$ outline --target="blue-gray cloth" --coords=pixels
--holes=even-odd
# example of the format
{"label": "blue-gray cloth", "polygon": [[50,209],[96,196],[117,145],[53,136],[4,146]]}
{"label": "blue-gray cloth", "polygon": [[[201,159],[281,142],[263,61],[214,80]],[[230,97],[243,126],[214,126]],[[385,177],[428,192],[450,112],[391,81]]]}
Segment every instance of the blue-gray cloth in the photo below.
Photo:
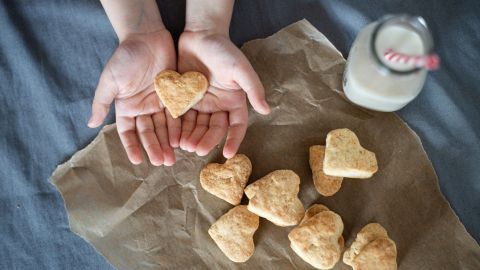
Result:
{"label": "blue-gray cloth", "polygon": [[[95,0],[73,1],[46,1],[3,0],[0,9],[0,269],[113,269],[90,245],[69,231],[67,218],[61,196],[47,180],[57,165],[67,160],[73,153],[87,145],[96,135],[99,130],[86,128],[95,87],[103,66],[117,45],[116,36],[99,2]],[[308,1],[291,0],[287,1],[244,0],[236,2],[231,27],[231,39],[239,45],[248,40],[265,37],[298,20],[306,18],[328,37],[345,56],[359,30],[369,22],[387,13],[408,13],[423,15],[433,32],[437,50],[443,60],[441,70],[430,74],[421,96],[398,113],[420,137],[438,175],[441,189],[467,229],[476,240],[480,241],[480,71],[480,1],[397,0],[391,1],[356,0]],[[164,22],[177,38],[184,25],[185,1],[158,1]],[[114,116],[110,114],[107,122],[113,122]]]}

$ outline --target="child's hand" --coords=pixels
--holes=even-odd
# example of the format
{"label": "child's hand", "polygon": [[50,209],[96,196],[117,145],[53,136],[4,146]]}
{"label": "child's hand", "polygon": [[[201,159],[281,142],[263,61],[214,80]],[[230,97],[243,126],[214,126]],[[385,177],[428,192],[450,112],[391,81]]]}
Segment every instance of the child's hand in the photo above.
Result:
{"label": "child's hand", "polygon": [[179,42],[179,49],[178,70],[182,73],[188,71],[199,71],[206,75],[210,82],[210,86],[204,98],[191,110],[184,115],[182,122],[182,129],[180,143],[182,149],[202,155],[208,154],[223,138],[228,131],[227,138],[223,152],[226,158],[234,157],[245,135],[248,123],[248,113],[246,101],[246,94],[255,111],[264,114],[269,113],[269,107],[264,98],[264,90],[258,76],[245,56],[230,40],[227,36],[216,33],[212,34],[206,31],[192,32],[186,31],[181,36]]}
{"label": "child's hand", "polygon": [[95,94],[92,106],[92,116],[88,123],[89,127],[97,127],[102,124],[109,110],[110,105],[115,98],[116,120],[118,132],[131,162],[137,164],[142,162],[141,144],[145,148],[152,165],[172,165],[176,160],[171,146],[178,146],[180,131],[180,119],[175,120],[162,108],[153,86],[154,77],[160,70],[176,68],[176,55],[173,41],[169,32],[164,29],[155,32],[144,34],[133,34],[125,38],[120,44],[106,65],[101,75]]}

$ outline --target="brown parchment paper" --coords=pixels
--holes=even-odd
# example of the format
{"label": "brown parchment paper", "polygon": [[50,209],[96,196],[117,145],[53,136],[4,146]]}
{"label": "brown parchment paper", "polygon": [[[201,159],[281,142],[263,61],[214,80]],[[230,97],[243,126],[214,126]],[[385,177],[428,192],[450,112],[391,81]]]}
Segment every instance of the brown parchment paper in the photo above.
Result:
{"label": "brown parchment paper", "polygon": [[[399,269],[480,269],[480,250],[477,243],[466,231],[440,192],[435,173],[418,137],[394,113],[380,113],[364,110],[354,106],[344,99],[341,89],[341,81],[345,60],[330,42],[304,19],[287,27],[269,38],[248,42],[242,49],[258,72],[266,89],[267,98],[273,109],[269,116],[260,116],[251,111],[249,129],[239,152],[250,157],[253,167],[250,183],[276,169],[292,169],[302,178],[300,196],[305,208],[314,203],[323,203],[342,217],[345,227],[343,234],[348,247],[360,229],[369,222],[379,222],[387,229],[390,236],[397,244]],[[290,249],[287,234],[293,227],[278,227],[263,218],[254,237],[256,248],[254,255],[244,264],[234,264],[227,259],[207,234],[207,230],[214,221],[232,207],[228,204],[202,190],[198,180],[199,171],[208,162],[224,162],[219,148],[203,158],[181,151],[176,151],[178,162],[172,167],[153,167],[146,162],[137,166],[130,164],[122,147],[114,125],[105,127],[91,144],[56,169],[50,180],[63,196],[68,213],[71,230],[93,245],[113,265],[119,269],[307,269],[311,268]],[[340,191],[332,197],[323,197],[315,191],[308,162],[308,147],[314,144],[324,144],[327,132],[334,128],[351,128],[358,136],[363,146],[376,153],[380,170],[369,180],[345,179]],[[351,269],[340,261],[334,269]]]}

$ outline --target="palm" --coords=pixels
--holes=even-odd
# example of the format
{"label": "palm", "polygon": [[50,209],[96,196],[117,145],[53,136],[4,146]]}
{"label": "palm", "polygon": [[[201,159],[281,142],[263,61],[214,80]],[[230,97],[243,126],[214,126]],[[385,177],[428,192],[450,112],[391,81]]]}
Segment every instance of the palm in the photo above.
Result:
{"label": "palm", "polygon": [[155,93],[153,83],[155,75],[163,69],[175,69],[175,55],[173,43],[167,31],[154,35],[140,35],[121,44],[111,59],[108,65],[108,69],[111,79],[118,90],[115,103],[117,115],[123,117],[135,117],[141,115],[152,114],[160,111],[159,100]]}
{"label": "palm", "polygon": [[172,39],[168,31],[163,30],[154,33],[133,35],[122,42],[114,53],[102,72],[92,108],[92,114],[91,127],[100,125],[108,109],[108,105],[115,99],[116,118],[117,128],[123,144],[131,161],[136,164],[142,161],[141,144],[143,145],[152,163],[156,165],[165,164],[173,164],[174,160],[173,152],[169,144],[166,125],[169,116],[163,109],[155,92],[153,84],[155,75],[160,71],[166,69],[175,69],[176,65],[175,56],[175,51]]}
{"label": "palm", "polygon": [[[248,119],[248,115],[245,92],[249,93],[250,100],[253,104],[251,95],[255,98],[259,91],[252,91],[262,87],[259,80],[245,57],[237,47],[226,37],[218,35],[206,35],[201,33],[183,32],[179,42],[179,51],[178,68],[181,73],[192,70],[199,71],[206,75],[211,84],[204,98],[190,111],[183,118],[180,146],[184,149],[190,151],[195,151],[200,155],[206,154],[223,139],[228,130],[228,134],[224,150],[224,155],[229,158],[235,154],[245,135]],[[250,73],[245,76],[245,68]],[[260,93],[263,100],[263,87]],[[257,80],[252,83],[252,77]]]}

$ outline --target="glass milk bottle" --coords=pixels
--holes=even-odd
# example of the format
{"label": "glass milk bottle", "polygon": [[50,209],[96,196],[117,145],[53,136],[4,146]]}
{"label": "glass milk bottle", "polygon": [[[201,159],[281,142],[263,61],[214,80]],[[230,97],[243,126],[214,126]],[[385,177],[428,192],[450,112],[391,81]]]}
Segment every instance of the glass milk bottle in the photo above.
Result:
{"label": "glass milk bottle", "polygon": [[399,110],[416,97],[420,92],[425,81],[428,69],[435,69],[438,64],[438,57],[432,53],[433,49],[432,37],[424,20],[420,17],[405,15],[390,15],[365,27],[358,35],[351,48],[344,73],[343,86],[346,97],[352,102],[360,106],[370,109],[387,112]]}

